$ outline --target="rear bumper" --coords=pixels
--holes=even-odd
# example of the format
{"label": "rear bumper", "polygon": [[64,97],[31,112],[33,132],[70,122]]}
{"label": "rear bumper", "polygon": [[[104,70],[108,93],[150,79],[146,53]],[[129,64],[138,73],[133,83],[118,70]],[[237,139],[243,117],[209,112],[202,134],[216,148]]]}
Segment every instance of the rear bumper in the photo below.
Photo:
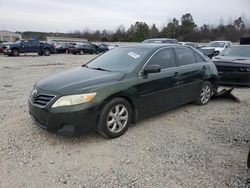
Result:
{"label": "rear bumper", "polygon": [[58,134],[70,136],[77,136],[82,134],[96,129],[97,115],[97,108],[90,104],[78,106],[66,107],[61,107],[61,109],[43,108],[37,106],[33,104],[29,101],[29,112],[33,121],[40,127],[50,132],[58,133]]}

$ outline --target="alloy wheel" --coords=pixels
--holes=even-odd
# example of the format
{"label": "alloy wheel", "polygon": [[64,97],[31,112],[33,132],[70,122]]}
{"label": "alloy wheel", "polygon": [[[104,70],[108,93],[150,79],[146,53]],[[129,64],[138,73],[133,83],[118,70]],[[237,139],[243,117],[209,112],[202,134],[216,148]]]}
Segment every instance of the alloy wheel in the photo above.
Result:
{"label": "alloy wheel", "polygon": [[200,99],[201,103],[206,104],[209,100],[211,96],[211,87],[208,85],[204,85],[202,89],[201,96],[200,94]]}
{"label": "alloy wheel", "polygon": [[121,104],[118,104],[116,105],[110,109],[110,110],[107,117],[107,128],[113,133],[117,133],[123,130],[126,125],[128,121],[129,116],[128,114],[128,110],[125,106]]}

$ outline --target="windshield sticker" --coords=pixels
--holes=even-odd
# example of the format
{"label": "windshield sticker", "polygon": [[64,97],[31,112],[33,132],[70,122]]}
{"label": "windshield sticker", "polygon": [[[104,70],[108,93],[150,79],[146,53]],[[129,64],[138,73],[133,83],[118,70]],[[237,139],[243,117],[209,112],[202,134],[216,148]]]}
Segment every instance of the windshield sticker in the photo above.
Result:
{"label": "windshield sticker", "polygon": [[140,56],[140,55],[134,52],[129,52],[128,55],[135,59],[139,58]]}

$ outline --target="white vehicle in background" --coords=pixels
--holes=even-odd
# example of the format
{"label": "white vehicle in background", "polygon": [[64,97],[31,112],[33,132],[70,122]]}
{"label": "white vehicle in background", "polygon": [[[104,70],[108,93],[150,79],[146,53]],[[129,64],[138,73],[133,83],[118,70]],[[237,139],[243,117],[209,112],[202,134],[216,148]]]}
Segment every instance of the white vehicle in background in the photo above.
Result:
{"label": "white vehicle in background", "polygon": [[202,49],[213,49],[215,50],[214,54],[215,52],[215,55],[217,55],[223,51],[225,49],[231,46],[232,44],[232,42],[230,41],[211,41],[206,47],[202,47]]}
{"label": "white vehicle in background", "polygon": [[193,47],[197,49],[201,48],[200,47],[197,43],[191,42],[178,42],[178,44],[183,45],[185,45]]}

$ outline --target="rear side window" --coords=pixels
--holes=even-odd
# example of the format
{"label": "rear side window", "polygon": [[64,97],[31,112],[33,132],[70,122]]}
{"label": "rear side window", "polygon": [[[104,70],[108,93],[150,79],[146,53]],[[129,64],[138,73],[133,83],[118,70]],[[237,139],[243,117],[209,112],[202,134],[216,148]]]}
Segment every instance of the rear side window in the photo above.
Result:
{"label": "rear side window", "polygon": [[199,54],[196,52],[194,52],[196,60],[197,63],[206,62],[204,58]]}
{"label": "rear side window", "polygon": [[176,56],[178,61],[180,65],[181,66],[188,65],[196,63],[196,59],[194,53],[191,49],[185,48],[177,48],[175,49],[176,53]]}
{"label": "rear side window", "polygon": [[148,65],[152,65],[155,64],[160,65],[161,69],[172,68],[172,67],[176,67],[175,58],[174,54],[173,49],[169,48],[167,49],[163,49],[157,52],[150,60],[148,64]]}

